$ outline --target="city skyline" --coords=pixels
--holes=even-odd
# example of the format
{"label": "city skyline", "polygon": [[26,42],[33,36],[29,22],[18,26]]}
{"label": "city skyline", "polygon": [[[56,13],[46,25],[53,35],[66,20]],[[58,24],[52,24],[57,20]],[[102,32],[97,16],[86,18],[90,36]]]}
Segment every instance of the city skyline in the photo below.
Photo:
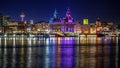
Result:
{"label": "city skyline", "polygon": [[5,14],[10,15],[12,20],[18,20],[22,19],[20,17],[20,13],[23,12],[24,12],[26,16],[26,20],[32,20],[37,21],[44,20],[48,21],[53,17],[53,13],[56,8],[59,14],[60,18],[63,18],[64,17],[68,7],[69,8],[70,8],[71,13],[72,17],[76,20],[80,20],[81,22],[84,18],[88,18],[90,22],[90,23],[94,23],[95,21],[98,17],[103,21],[107,21],[115,23],[119,23],[120,21],[119,19],[120,15],[118,12],[120,11],[119,7],[117,2],[107,1],[87,1],[89,0],[84,1],[74,0],[75,1],[71,0],[66,0],[68,1],[60,0],[61,1],[53,0],[49,1],[43,0],[37,1],[39,0],[31,1],[33,0],[26,1],[20,0],[22,1],[17,1],[13,0],[9,1],[7,0],[3,0],[5,1],[1,1],[0,4],[3,6],[0,6],[0,13],[1,13]]}

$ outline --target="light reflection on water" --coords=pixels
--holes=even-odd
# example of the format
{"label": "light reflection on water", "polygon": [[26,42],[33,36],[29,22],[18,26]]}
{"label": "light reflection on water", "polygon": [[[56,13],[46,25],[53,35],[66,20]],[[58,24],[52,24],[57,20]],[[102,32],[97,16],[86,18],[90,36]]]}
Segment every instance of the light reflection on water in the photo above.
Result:
{"label": "light reflection on water", "polygon": [[0,38],[0,68],[38,68],[119,68],[118,63],[119,65],[119,38],[117,37],[79,37],[52,37],[48,38]]}

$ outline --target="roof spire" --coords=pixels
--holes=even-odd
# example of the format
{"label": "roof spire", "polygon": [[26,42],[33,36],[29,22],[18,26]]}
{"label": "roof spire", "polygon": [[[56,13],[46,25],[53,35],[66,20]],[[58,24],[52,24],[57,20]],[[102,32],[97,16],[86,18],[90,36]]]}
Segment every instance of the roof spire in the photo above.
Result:
{"label": "roof spire", "polygon": [[71,13],[69,8],[68,7],[66,14],[67,17],[71,16]]}
{"label": "roof spire", "polygon": [[59,14],[58,13],[56,9],[54,11],[53,18],[50,19],[50,22],[60,22]]}
{"label": "roof spire", "polygon": [[54,18],[58,18],[58,13],[56,9],[55,8],[54,14]]}

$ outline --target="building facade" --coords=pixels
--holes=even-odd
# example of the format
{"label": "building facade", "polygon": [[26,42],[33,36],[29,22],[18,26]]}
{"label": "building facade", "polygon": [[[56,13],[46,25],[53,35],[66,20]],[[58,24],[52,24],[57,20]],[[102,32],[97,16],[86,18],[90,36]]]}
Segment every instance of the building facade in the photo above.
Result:
{"label": "building facade", "polygon": [[57,11],[58,10],[55,10],[53,16],[53,18],[51,18],[50,23],[50,32],[52,33],[57,32],[61,32],[62,30],[62,25],[61,21],[59,17],[59,15]]}
{"label": "building facade", "polygon": [[66,15],[62,20],[62,31],[65,32],[74,32],[74,20],[71,15],[70,9],[67,9]]}

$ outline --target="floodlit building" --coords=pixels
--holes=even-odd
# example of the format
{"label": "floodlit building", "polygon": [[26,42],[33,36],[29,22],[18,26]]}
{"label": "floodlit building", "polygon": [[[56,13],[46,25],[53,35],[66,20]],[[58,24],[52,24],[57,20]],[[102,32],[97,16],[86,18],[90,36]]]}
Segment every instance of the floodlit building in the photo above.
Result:
{"label": "floodlit building", "polygon": [[50,28],[49,23],[44,21],[39,21],[41,22],[37,22],[34,26],[36,32],[37,30],[37,33],[49,33],[50,32]]}
{"label": "floodlit building", "polygon": [[50,32],[53,32],[51,33],[56,32],[61,32],[62,30],[62,25],[61,21],[59,17],[59,15],[56,9],[55,10],[53,16],[53,18],[51,18],[50,23]]}
{"label": "floodlit building", "polygon": [[90,25],[87,24],[89,23],[88,19],[83,19],[82,32],[82,34],[89,34],[90,32]]}
{"label": "floodlit building", "polygon": [[95,25],[91,25],[90,30],[90,34],[96,34],[96,29]]}
{"label": "floodlit building", "polygon": [[7,32],[10,33],[17,33],[18,23],[17,21],[10,21],[10,24],[9,22]]}
{"label": "floodlit building", "polygon": [[83,19],[83,25],[88,25],[89,23],[88,19]]}
{"label": "floodlit building", "polygon": [[78,33],[78,34],[82,33],[82,26],[80,22],[78,21],[77,21],[74,26],[74,33]]}
{"label": "floodlit building", "polygon": [[7,28],[9,27],[7,27],[10,21],[10,16],[0,14],[0,28],[1,28],[0,32],[5,33]]}
{"label": "floodlit building", "polygon": [[62,32],[74,32],[74,23],[75,25],[74,20],[71,15],[70,9],[67,9],[66,15],[62,20]]}
{"label": "floodlit building", "polygon": [[27,33],[31,33],[34,25],[34,21],[32,20],[30,20],[29,24],[28,22]]}
{"label": "floodlit building", "polygon": [[96,21],[96,26],[99,27],[103,26],[102,25],[102,23],[100,19],[98,17]]}

